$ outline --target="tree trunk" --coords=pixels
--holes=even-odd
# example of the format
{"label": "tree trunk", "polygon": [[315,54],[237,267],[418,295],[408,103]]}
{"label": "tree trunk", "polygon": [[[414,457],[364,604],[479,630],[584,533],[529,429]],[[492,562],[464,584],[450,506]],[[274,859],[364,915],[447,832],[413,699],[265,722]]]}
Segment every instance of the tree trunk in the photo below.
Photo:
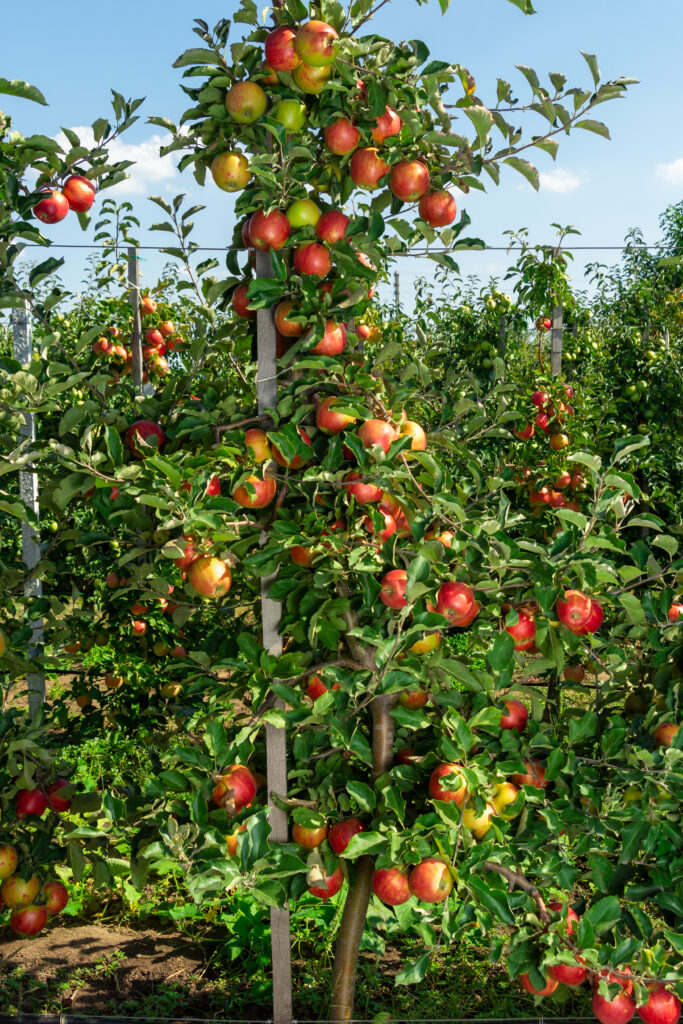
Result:
{"label": "tree trunk", "polygon": [[[359,949],[368,910],[374,866],[373,857],[365,856],[357,860],[355,881],[347,896],[335,952],[333,991],[330,1009],[330,1021],[353,1021],[355,987]],[[375,698],[371,706],[373,725],[372,747],[373,751],[373,766],[372,777],[373,781],[393,765],[393,742],[394,734],[393,719],[389,713],[396,700],[396,695],[383,695]],[[356,658],[363,652],[361,646],[353,644],[353,653]]]}

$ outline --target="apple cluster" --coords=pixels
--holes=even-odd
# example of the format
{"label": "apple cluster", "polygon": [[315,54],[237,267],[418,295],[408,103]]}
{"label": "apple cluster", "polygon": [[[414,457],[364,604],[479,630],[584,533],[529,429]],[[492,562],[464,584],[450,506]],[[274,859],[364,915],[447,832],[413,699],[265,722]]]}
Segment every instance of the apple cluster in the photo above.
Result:
{"label": "apple cluster", "polygon": [[60,189],[42,189],[39,194],[44,195],[33,208],[34,215],[45,224],[52,224],[62,221],[70,211],[81,213],[89,211],[93,204],[96,190],[94,184],[87,178],[81,175],[70,175]]}

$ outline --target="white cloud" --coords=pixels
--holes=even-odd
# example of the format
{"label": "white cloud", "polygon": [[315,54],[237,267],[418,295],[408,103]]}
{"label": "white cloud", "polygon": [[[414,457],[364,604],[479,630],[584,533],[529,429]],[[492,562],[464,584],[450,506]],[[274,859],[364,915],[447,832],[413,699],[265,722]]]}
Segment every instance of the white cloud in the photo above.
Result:
{"label": "white cloud", "polygon": [[579,188],[583,183],[583,178],[562,168],[557,168],[549,172],[541,172],[539,176],[540,180],[540,187],[545,190],[557,193],[567,193],[572,192]]}
{"label": "white cloud", "polygon": [[668,184],[677,185],[683,185],[683,158],[679,158],[669,163],[664,163],[657,165],[656,172],[656,176]]}
{"label": "white cloud", "polygon": [[[131,176],[106,192],[110,194],[117,193],[121,195],[144,195],[158,187],[159,183],[168,182],[179,175],[172,154],[160,157],[159,152],[160,146],[170,142],[170,134],[154,134],[141,143],[130,143],[118,138],[108,147],[112,163],[123,160],[136,162],[126,172]],[[76,127],[73,129],[85,146],[95,146],[91,127]],[[67,150],[71,147],[61,132],[55,140]]]}

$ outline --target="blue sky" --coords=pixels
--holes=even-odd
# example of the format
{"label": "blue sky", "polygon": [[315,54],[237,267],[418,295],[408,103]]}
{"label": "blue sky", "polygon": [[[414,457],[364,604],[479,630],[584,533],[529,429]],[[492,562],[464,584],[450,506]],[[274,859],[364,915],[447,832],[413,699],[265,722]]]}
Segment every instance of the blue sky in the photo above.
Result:
{"label": "blue sky", "polygon": [[[492,245],[505,245],[504,230],[528,227],[535,242],[553,241],[552,221],[572,225],[582,231],[576,245],[619,245],[630,227],[641,226],[649,243],[658,240],[657,216],[669,204],[683,199],[683,91],[679,74],[683,8],[679,0],[566,0],[534,0],[538,13],[528,18],[504,0],[454,0],[443,17],[435,0],[420,8],[413,0],[393,0],[373,22],[377,32],[397,38],[423,38],[434,57],[464,64],[476,77],[478,95],[486,102],[493,100],[497,76],[511,80],[521,100],[529,96],[515,64],[530,64],[541,74],[561,70],[572,84],[588,87],[591,81],[579,49],[597,54],[604,80],[627,74],[642,83],[629,89],[628,98],[598,107],[595,115],[608,123],[613,139],[610,143],[586,131],[562,138],[556,162],[539,152],[542,186],[538,194],[512,170],[503,171],[503,183],[486,194],[460,197],[473,222],[470,232]],[[187,104],[173,60],[186,48],[200,43],[192,32],[192,18],[200,17],[212,24],[236,10],[236,0],[136,0],[117,0],[116,5],[92,4],[84,8],[55,8],[51,0],[32,0],[30,32],[23,14],[4,15],[2,76],[27,80],[40,87],[51,105],[45,108],[3,95],[0,106],[13,115],[18,131],[56,135],[60,125],[77,128],[108,112],[110,87],[128,96],[147,96],[142,115],[163,114],[177,120]],[[232,201],[211,185],[199,190],[189,172],[179,175],[171,160],[158,159],[159,128],[145,124],[144,115],[121,143],[118,154],[139,161],[131,181],[118,189],[119,196],[133,202],[143,226],[141,242],[158,245],[165,237],[146,231],[161,212],[145,199],[148,194],[174,195],[182,191],[208,206],[198,217],[196,238],[206,245],[223,245],[232,233]],[[509,261],[505,252],[459,253],[463,274],[501,275]],[[410,301],[415,274],[434,271],[431,263],[404,259],[400,265],[402,296]],[[69,220],[48,229],[55,241],[81,243],[92,239]],[[64,281],[74,289],[82,278],[85,255],[71,250]],[[583,267],[590,259],[611,262],[616,254],[605,252],[576,253],[575,282],[583,287]],[[165,258],[146,253],[142,268],[149,284]],[[539,119],[530,115],[528,133],[539,131]]]}

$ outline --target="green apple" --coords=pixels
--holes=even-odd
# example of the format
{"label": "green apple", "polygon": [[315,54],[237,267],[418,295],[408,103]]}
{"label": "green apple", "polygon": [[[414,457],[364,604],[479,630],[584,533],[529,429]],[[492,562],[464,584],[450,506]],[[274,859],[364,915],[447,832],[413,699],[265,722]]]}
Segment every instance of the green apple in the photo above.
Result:
{"label": "green apple", "polygon": [[307,116],[307,109],[304,103],[298,100],[292,99],[282,99],[275,104],[272,111],[272,116],[283,125],[288,133],[291,134],[302,130],[306,122]]}
{"label": "green apple", "polygon": [[287,217],[291,225],[295,229],[310,225],[315,226],[321,216],[321,211],[317,205],[311,199],[301,199],[293,202],[286,212]]}

